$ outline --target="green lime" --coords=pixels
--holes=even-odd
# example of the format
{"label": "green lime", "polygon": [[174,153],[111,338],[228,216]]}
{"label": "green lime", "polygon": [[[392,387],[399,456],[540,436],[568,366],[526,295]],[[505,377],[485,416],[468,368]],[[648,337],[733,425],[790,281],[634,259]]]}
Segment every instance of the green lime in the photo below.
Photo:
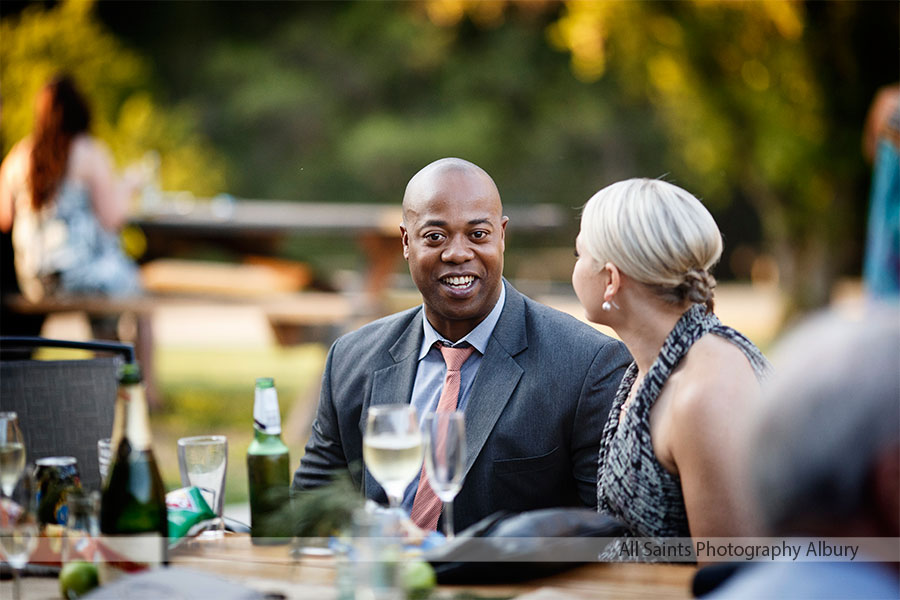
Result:
{"label": "green lime", "polygon": [[72,561],[64,566],[61,571],[59,576],[60,592],[64,600],[71,600],[87,593],[98,585],[98,573],[97,568],[93,563],[85,561]]}
{"label": "green lime", "polygon": [[426,561],[422,560],[412,560],[404,564],[402,576],[403,586],[405,590],[410,598],[421,598],[426,597],[428,592],[436,586],[436,577],[435,572],[431,565]]}

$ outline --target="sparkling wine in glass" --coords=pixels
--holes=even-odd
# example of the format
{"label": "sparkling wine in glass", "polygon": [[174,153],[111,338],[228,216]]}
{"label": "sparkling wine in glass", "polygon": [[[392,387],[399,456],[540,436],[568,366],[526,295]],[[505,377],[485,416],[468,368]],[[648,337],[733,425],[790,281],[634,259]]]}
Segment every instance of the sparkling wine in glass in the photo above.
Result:
{"label": "sparkling wine in glass", "polygon": [[36,488],[31,474],[33,469],[23,469],[23,474],[8,496],[0,497],[0,552],[13,571],[13,599],[17,600],[21,599],[20,572],[28,562],[38,543],[39,529],[35,504],[35,494]]}
{"label": "sparkling wine in glass", "polygon": [[407,404],[390,404],[370,407],[367,413],[366,427],[363,439],[363,454],[365,465],[387,494],[391,508],[399,508],[405,491],[421,470],[423,458],[423,445],[415,408]]}
{"label": "sparkling wine in glass", "polygon": [[440,411],[427,414],[423,422],[423,430],[426,440],[425,465],[429,483],[436,496],[444,503],[443,510],[445,536],[450,538],[454,537],[453,514],[453,500],[462,487],[466,458],[466,443],[463,413],[455,411]]}
{"label": "sparkling wine in glass", "polygon": [[17,414],[13,412],[0,412],[0,490],[4,496],[8,497],[12,495],[14,489],[24,472],[26,459],[24,441],[18,422]]}

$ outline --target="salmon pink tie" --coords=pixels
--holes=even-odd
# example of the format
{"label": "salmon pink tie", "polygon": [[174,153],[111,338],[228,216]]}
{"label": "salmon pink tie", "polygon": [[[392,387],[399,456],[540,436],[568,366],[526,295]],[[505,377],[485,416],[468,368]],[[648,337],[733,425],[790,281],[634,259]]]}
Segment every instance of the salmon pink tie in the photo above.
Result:
{"label": "salmon pink tie", "polygon": [[[447,365],[447,369],[441,394],[437,408],[437,412],[451,412],[457,409],[461,380],[460,370],[462,366],[475,349],[471,346],[457,348],[446,346],[438,346]],[[428,483],[425,465],[423,464],[410,516],[412,521],[423,530],[435,530],[442,510],[442,502],[436,495]]]}

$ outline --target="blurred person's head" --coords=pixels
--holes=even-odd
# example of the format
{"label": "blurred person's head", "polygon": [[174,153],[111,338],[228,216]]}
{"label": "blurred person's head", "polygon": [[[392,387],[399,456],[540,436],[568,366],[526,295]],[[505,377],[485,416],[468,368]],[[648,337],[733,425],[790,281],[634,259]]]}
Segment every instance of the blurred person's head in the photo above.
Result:
{"label": "blurred person's head", "polygon": [[414,175],[407,185],[403,200],[403,221],[401,227],[403,254],[408,262],[412,279],[423,296],[426,317],[436,330],[452,342],[462,338],[488,315],[498,300],[501,292],[505,233],[508,218],[503,216],[499,192],[492,178],[482,169],[473,163],[457,158],[446,158],[431,163]]}
{"label": "blurred person's head", "polygon": [[87,103],[69,76],[60,74],[43,87],[37,96],[29,175],[33,206],[40,209],[53,195],[65,174],[72,140],[76,135],[89,131],[91,116]]}
{"label": "blurred person's head", "polygon": [[900,536],[900,350],[900,312],[896,307],[871,309],[862,319],[834,313],[822,313],[799,326],[779,344],[774,354],[775,377],[769,382],[755,419],[750,426],[747,448],[750,476],[765,531],[771,535],[814,534],[840,536]]}
{"label": "blurred person's head", "polygon": [[708,270],[718,261],[722,251],[721,234],[712,216],[699,200],[685,190],[664,181],[649,179],[630,179],[607,186],[590,198],[583,210],[577,245],[580,254],[586,254],[593,261],[579,262],[573,273],[573,285],[591,320],[600,314],[594,308],[603,298],[599,296],[591,274],[607,269],[610,264],[633,280],[646,286],[667,303],[681,307],[694,303],[705,304],[712,311],[715,280]]}

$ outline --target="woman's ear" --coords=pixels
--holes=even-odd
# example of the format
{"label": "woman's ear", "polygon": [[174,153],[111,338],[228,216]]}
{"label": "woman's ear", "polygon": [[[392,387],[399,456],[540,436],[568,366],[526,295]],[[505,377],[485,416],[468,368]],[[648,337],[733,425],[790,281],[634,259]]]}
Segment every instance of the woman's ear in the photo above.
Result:
{"label": "woman's ear", "polygon": [[604,292],[604,300],[611,302],[620,289],[621,283],[621,274],[618,268],[610,262],[604,264],[604,268],[609,274],[609,279]]}

